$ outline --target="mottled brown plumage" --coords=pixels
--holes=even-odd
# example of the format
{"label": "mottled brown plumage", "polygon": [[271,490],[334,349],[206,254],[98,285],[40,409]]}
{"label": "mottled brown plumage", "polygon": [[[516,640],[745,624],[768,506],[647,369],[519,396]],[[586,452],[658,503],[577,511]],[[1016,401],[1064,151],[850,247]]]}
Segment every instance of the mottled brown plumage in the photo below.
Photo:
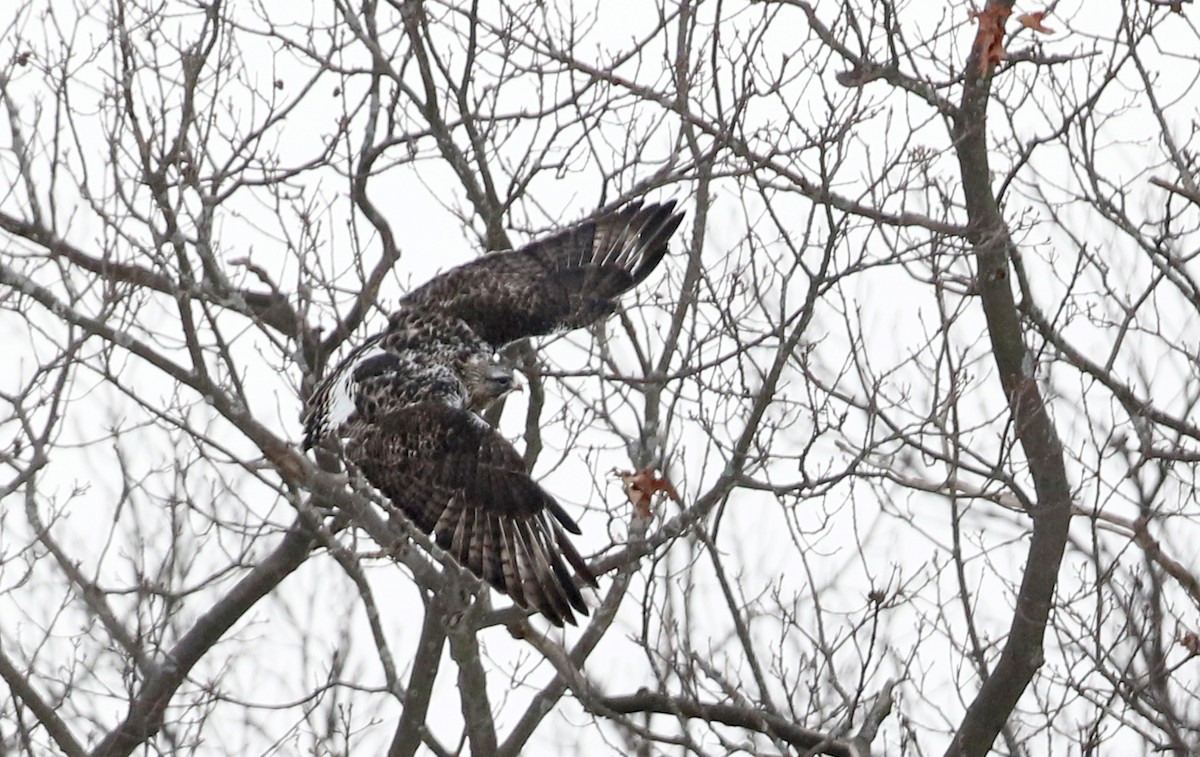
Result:
{"label": "mottled brown plumage", "polygon": [[557,625],[575,622],[574,612],[588,614],[577,580],[596,586],[595,578],[564,532],[580,530],[555,500],[529,476],[517,451],[475,414],[513,387],[512,366],[497,357],[497,350],[513,340],[586,325],[615,311],[618,297],[646,278],[662,259],[682,217],[670,202],[646,207],[637,202],[514,251],[492,253],[440,275],[404,297],[385,329],[356,348],[327,376],[310,398],[304,420],[306,450],[330,438],[345,439],[345,455],[392,503],[468,569],[523,607],[535,609]]}
{"label": "mottled brown plumage", "polygon": [[520,454],[501,436],[474,413],[437,402],[421,402],[392,411],[351,434],[346,446],[346,458],[359,468],[370,482],[423,531],[433,533],[436,542],[462,565],[522,606],[535,607],[556,625],[573,620],[573,610],[586,614],[588,609],[563,558],[580,579],[595,587],[597,582],[585,562],[563,532],[563,528],[579,534],[579,528],[550,495],[526,473]]}
{"label": "mottled brown plumage", "polygon": [[683,214],[673,214],[674,202],[642,207],[642,203],[631,203],[616,212],[591,220],[513,251],[490,253],[439,276],[405,296],[403,305],[453,315],[466,323],[475,334],[492,345],[500,346],[519,339],[584,326],[614,312],[618,297],[638,284],[657,266],[666,252],[669,239],[682,221]]}

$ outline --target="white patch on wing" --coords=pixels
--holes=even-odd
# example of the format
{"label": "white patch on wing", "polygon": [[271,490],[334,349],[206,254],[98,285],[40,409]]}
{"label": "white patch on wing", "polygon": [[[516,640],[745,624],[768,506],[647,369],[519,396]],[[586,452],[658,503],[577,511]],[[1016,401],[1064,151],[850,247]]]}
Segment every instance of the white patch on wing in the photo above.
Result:
{"label": "white patch on wing", "polygon": [[355,399],[355,383],[353,379],[353,366],[352,366],[342,374],[331,388],[327,417],[329,426],[334,429],[338,428],[352,416],[356,408]]}
{"label": "white patch on wing", "polygon": [[338,429],[353,416],[357,408],[356,400],[358,387],[354,375],[359,365],[375,356],[386,352],[376,344],[371,345],[345,366],[341,373],[330,388],[328,405],[327,418],[328,427],[332,429]]}

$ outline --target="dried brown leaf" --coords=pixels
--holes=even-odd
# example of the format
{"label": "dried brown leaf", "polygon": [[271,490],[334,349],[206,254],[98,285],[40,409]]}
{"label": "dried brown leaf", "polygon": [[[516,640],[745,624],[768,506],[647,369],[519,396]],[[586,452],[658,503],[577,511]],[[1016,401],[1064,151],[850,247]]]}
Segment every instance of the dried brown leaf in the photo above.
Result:
{"label": "dried brown leaf", "polygon": [[1011,12],[1010,8],[991,2],[983,11],[971,14],[979,26],[973,47],[979,57],[980,76],[987,76],[1006,56],[1003,44],[1005,22]]}
{"label": "dried brown leaf", "polygon": [[1038,11],[1019,15],[1017,19],[1019,23],[1035,32],[1046,34],[1053,34],[1055,30],[1045,26],[1042,22],[1049,11]]}
{"label": "dried brown leaf", "polygon": [[634,508],[636,517],[648,519],[652,514],[652,505],[656,495],[662,495],[659,499],[666,497],[676,502],[680,501],[677,492],[669,481],[665,477],[659,476],[653,467],[648,467],[636,472],[613,470],[614,474],[621,479],[625,493]]}
{"label": "dried brown leaf", "polygon": [[1193,656],[1200,655],[1200,636],[1193,632],[1181,633],[1177,640],[1183,648]]}

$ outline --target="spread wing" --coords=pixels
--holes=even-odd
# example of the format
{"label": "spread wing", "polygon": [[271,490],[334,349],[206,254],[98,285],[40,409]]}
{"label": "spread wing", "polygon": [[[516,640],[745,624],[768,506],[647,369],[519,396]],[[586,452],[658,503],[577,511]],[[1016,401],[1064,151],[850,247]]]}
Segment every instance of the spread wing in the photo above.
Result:
{"label": "spread wing", "polygon": [[402,302],[406,306],[437,311],[462,319],[477,336],[498,347],[518,339],[583,326],[614,312],[617,298],[647,277],[665,255],[669,239],[682,221],[683,213],[673,213],[675,202],[644,206],[634,202],[617,211],[583,223],[514,251],[493,253],[446,272],[407,295]]}
{"label": "spread wing", "polygon": [[513,251],[490,254],[440,275],[404,297],[398,310],[392,314],[386,331],[367,340],[339,363],[316,388],[306,407],[304,449],[308,450],[352,421],[363,420],[393,407],[465,391],[462,375],[445,376],[439,368],[462,362],[464,355],[481,353],[521,338],[586,325],[613,312],[618,297],[646,278],[665,255],[669,239],[682,221],[683,213],[674,213],[675,202],[644,206],[638,202]]}
{"label": "spread wing", "polygon": [[[423,531],[433,532],[436,542],[462,565],[521,606],[537,610],[555,624],[574,623],[574,612],[588,614],[577,580],[596,586],[596,579],[563,530],[579,533],[578,527],[555,500],[528,475],[518,452],[500,435],[470,411],[427,400],[385,414],[373,423],[356,425],[346,448],[346,457],[360,469],[369,481]],[[566,564],[573,567],[578,578],[573,577]]]}

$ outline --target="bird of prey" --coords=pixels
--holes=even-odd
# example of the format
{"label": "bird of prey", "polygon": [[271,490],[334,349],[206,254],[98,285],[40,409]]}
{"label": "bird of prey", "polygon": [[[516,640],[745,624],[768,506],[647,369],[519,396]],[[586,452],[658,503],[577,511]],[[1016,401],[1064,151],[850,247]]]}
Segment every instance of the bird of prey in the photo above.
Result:
{"label": "bird of prey", "polygon": [[644,280],[665,256],[670,238],[683,220],[671,202],[643,206],[639,201],[511,251],[491,253],[442,274],[404,296],[385,329],[356,348],[321,382],[306,405],[304,449],[331,439],[342,439],[344,456],[389,501],[466,568],[523,607],[540,612],[554,624],[575,623],[575,613],[588,614],[578,581],[597,586],[595,577],[564,531],[581,532],[569,515],[526,471],[520,454],[478,414],[513,387],[513,367],[498,354],[503,345],[524,338],[587,325],[614,312],[618,297]]}

